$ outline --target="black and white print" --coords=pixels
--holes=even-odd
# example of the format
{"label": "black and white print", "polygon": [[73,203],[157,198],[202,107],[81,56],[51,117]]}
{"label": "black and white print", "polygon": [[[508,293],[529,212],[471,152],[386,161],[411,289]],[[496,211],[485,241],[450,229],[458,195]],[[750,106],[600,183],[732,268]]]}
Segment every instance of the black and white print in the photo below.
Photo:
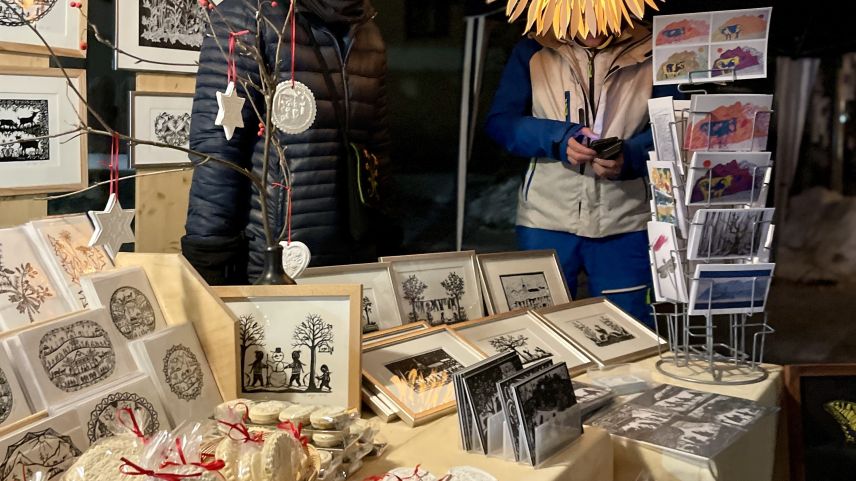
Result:
{"label": "black and white print", "polygon": [[0,27],[14,27],[23,26],[29,23],[36,23],[50,13],[59,0],[33,0],[29,2],[0,2]]}
{"label": "black and white print", "polygon": [[171,146],[182,147],[189,145],[189,141],[191,120],[191,114],[187,112],[171,112],[163,111],[154,116],[153,123],[151,130],[154,134],[156,140]]}
{"label": "black and white print", "polygon": [[109,395],[102,399],[91,412],[87,426],[87,435],[91,443],[101,439],[116,434],[113,427],[118,423],[126,423],[130,426],[133,422],[130,414],[116,413],[123,410],[130,410],[139,428],[147,437],[159,431],[160,423],[157,410],[149,400],[135,393],[129,392],[118,392]]}
{"label": "black and white print", "polygon": [[512,352],[507,352],[493,357],[475,366],[460,374],[461,380],[466,392],[476,423],[477,430],[483,450],[487,454],[487,440],[488,420],[493,416],[502,412],[502,404],[497,389],[498,382],[522,370],[522,363],[519,357]]}
{"label": "black and white print", "polygon": [[413,392],[420,393],[445,386],[451,383],[453,374],[461,370],[464,366],[457,360],[443,349],[439,348],[413,356],[407,357],[385,364],[386,369],[400,381],[406,383]]}
{"label": "black and white print", "polygon": [[715,396],[714,394],[684,388],[666,384],[662,385],[639,396],[633,400],[634,404],[644,407],[648,407],[657,408],[680,414],[688,414]]}
{"label": "black and white print", "polygon": [[12,412],[16,401],[13,396],[12,387],[6,374],[2,368],[0,368],[0,425],[8,419]]}
{"label": "black and white print", "polygon": [[113,292],[110,299],[109,309],[112,321],[121,334],[127,339],[132,340],[153,332],[156,327],[156,318],[154,309],[149,299],[139,289],[129,286],[123,286]]}
{"label": "black and white print", "polygon": [[63,435],[50,428],[42,430],[27,432],[17,441],[6,448],[3,462],[0,466],[0,480],[7,481],[31,481],[37,478],[36,473],[41,472],[46,474],[45,481],[59,478],[74,462],[82,453],[81,449],[76,446],[70,436]]}
{"label": "black and white print", "polygon": [[598,416],[590,424],[604,429],[613,434],[633,439],[641,439],[665,425],[675,417],[675,415],[662,411],[642,407],[631,404],[623,404]]}
{"label": "black and white print", "polygon": [[0,99],[0,145],[0,162],[44,161],[50,159],[50,139],[38,138],[49,135],[49,117],[48,100],[8,99]]}
{"label": "black and white print", "polygon": [[528,364],[552,357],[554,355],[546,349],[537,344],[537,339],[526,329],[519,330],[505,333],[487,340],[491,347],[498,353],[512,351],[518,354],[524,364]]}
{"label": "black and white print", "polygon": [[522,433],[520,429],[521,423],[520,415],[515,404],[512,387],[517,383],[536,373],[551,367],[553,363],[548,359],[535,364],[497,382],[497,390],[509,430],[510,437],[515,457],[519,458],[521,437]]}
{"label": "black and white print", "polygon": [[690,417],[705,419],[713,419],[720,423],[742,428],[746,428],[754,423],[770,412],[771,408],[768,408],[749,400],[722,395],[716,395],[703,405],[689,413]]}
{"label": "black and white print", "polygon": [[[410,307],[407,317],[409,322],[415,322],[426,319],[431,325],[438,325],[462,322],[468,320],[466,309],[462,306],[461,301],[469,287],[465,284],[464,276],[458,272],[453,270],[447,272],[444,277],[440,277],[437,281],[422,281],[428,277],[417,273],[407,275],[401,283],[401,289],[402,295]],[[437,271],[430,271],[431,277],[436,277]]]}
{"label": "black and white print", "polygon": [[196,400],[201,395],[204,383],[202,367],[194,352],[186,346],[178,344],[168,349],[163,360],[163,373],[170,390],[180,399],[187,401]]}
{"label": "black and white print", "polygon": [[548,286],[546,277],[543,272],[503,275],[500,276],[500,280],[507,303],[510,310],[523,308],[534,309],[549,307],[553,305],[552,297]]}
{"label": "black and white print", "polygon": [[584,334],[586,337],[598,347],[603,347],[635,339],[635,336],[628,331],[617,322],[606,315],[599,315],[573,321],[574,327]]}
{"label": "black and white print", "polygon": [[201,48],[205,25],[205,16],[197,0],[139,0],[139,5],[139,46],[196,51]]}
{"label": "black and white print", "polygon": [[774,209],[702,209],[696,213],[690,233],[688,252],[690,259],[719,259],[746,258],[757,256],[760,250],[765,247],[766,239],[773,216]]}
{"label": "black and white print", "polygon": [[362,331],[364,334],[374,332],[380,330],[376,314],[377,302],[373,289],[364,287],[363,290],[363,296],[361,300],[361,321]]}
{"label": "black and white print", "polygon": [[708,458],[713,457],[728,445],[728,443],[739,435],[740,431],[734,428],[713,422],[709,422],[681,419],[672,422],[660,428],[647,437],[646,441],[656,445],[675,450]]}
{"label": "black and white print", "polygon": [[39,343],[39,357],[46,374],[53,385],[63,391],[70,393],[98,383],[110,377],[116,368],[116,355],[108,333],[95,322],[87,320],[81,320],[65,326],[52,329],[43,335]]}

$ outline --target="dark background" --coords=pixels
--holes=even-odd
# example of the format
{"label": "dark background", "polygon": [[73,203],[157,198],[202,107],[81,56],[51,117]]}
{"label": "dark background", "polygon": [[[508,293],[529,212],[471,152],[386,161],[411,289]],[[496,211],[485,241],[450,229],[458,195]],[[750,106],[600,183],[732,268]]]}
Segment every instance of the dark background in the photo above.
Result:
{"label": "dark background", "polygon": [[856,472],[856,444],[847,444],[842,429],[832,416],[824,408],[824,404],[831,401],[845,401],[856,402],[856,378],[841,376],[805,376],[800,379],[801,391],[801,403],[805,464],[805,480],[842,481],[852,481]]}

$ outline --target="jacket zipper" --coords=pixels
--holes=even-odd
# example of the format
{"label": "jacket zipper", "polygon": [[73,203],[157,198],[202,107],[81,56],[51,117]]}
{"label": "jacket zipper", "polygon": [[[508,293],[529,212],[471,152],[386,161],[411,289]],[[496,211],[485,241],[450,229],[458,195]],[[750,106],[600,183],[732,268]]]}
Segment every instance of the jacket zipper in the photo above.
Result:
{"label": "jacket zipper", "polygon": [[[349,92],[347,68],[347,62],[354,45],[357,32],[362,28],[363,23],[354,27],[349,33],[351,40],[343,57],[343,54],[338,41],[332,33],[325,29],[322,29],[332,40],[341,65],[341,73],[343,84],[343,98],[345,114],[345,133],[349,132],[350,128],[350,111]],[[350,146],[343,146],[347,150]]]}

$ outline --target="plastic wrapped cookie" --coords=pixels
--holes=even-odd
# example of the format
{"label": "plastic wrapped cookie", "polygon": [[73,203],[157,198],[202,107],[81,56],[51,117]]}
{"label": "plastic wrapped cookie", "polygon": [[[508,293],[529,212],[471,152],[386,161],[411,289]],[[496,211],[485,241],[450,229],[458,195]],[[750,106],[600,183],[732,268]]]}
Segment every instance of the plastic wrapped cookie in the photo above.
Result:
{"label": "plastic wrapped cookie", "polygon": [[275,424],[279,422],[280,413],[291,405],[290,403],[279,401],[265,401],[254,404],[249,410],[249,415],[250,421],[256,424],[268,425]]}
{"label": "plastic wrapped cookie", "polygon": [[85,451],[65,474],[64,481],[129,481],[138,478],[118,473],[119,466],[122,464],[121,457],[135,457],[139,454],[140,444],[138,440],[131,436],[112,436],[101,440]]}
{"label": "plastic wrapped cookie", "polygon": [[350,426],[350,434],[359,436],[360,442],[367,443],[372,441],[374,430],[370,423],[366,420],[362,419],[355,419]]}
{"label": "plastic wrapped cookie", "polygon": [[449,470],[450,481],[499,481],[495,477],[484,471],[470,466],[463,466],[459,467],[454,467]]}
{"label": "plastic wrapped cookie", "polygon": [[288,407],[279,413],[279,421],[289,421],[296,425],[309,426],[311,414],[317,409],[317,406],[305,405],[296,405],[296,404]]}
{"label": "plastic wrapped cookie", "polygon": [[310,421],[313,428],[324,430],[343,430],[348,424],[350,420],[350,416],[345,408],[324,406],[317,409],[310,414]]}
{"label": "plastic wrapped cookie", "polygon": [[398,481],[404,479],[417,479],[421,481],[437,481],[437,477],[432,474],[428,471],[421,467],[417,466],[416,468],[410,467],[402,467],[391,470],[382,478],[382,481]]}
{"label": "plastic wrapped cookie", "polygon": [[195,481],[222,481],[222,478],[217,473],[217,471],[211,471],[192,465],[179,465],[177,466],[172,466],[162,471],[163,473],[167,473],[177,475],[180,477],[185,477],[182,479],[191,479]]}

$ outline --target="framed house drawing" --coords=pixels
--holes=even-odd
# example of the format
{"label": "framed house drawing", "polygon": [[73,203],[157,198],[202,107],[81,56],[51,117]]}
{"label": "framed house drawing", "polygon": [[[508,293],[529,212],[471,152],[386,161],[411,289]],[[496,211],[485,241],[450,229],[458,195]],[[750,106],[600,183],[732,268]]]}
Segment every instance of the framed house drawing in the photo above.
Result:
{"label": "framed house drawing", "polygon": [[[189,148],[189,142],[193,94],[134,92],[130,93],[131,136],[138,139],[157,142],[179,148]],[[131,162],[134,167],[190,164],[190,160],[186,152],[163,147],[138,144],[133,144],[131,150]]]}
{"label": "framed house drawing", "polygon": [[511,252],[492,254],[481,254],[477,256],[488,313],[492,315],[520,309],[537,309],[570,302],[571,298],[555,250],[539,250],[537,251]]}
{"label": "framed house drawing", "polygon": [[360,286],[356,285],[312,286],[263,286],[213,287],[216,293],[239,319],[239,333],[236,342],[239,348],[239,397],[264,400],[277,399],[308,404],[337,406],[358,409],[360,405]]}
{"label": "framed house drawing", "polygon": [[40,54],[47,54],[49,50],[30,27],[37,29],[58,56],[86,58],[86,51],[80,48],[80,43],[86,40],[86,23],[80,10],[87,7],[88,2],[84,2],[81,9],[69,7],[69,2],[61,0],[32,0],[28,1],[12,1],[0,2],[0,51]]}
{"label": "framed house drawing", "polygon": [[[71,136],[47,137],[73,131],[78,127],[78,114],[86,111],[84,101],[78,98],[69,86],[59,69],[28,68],[24,69],[4,69],[0,76],[0,143],[5,144],[0,147],[0,196],[80,190],[87,185],[86,149],[86,135]],[[85,70],[66,70],[79,93],[86,95]]]}

